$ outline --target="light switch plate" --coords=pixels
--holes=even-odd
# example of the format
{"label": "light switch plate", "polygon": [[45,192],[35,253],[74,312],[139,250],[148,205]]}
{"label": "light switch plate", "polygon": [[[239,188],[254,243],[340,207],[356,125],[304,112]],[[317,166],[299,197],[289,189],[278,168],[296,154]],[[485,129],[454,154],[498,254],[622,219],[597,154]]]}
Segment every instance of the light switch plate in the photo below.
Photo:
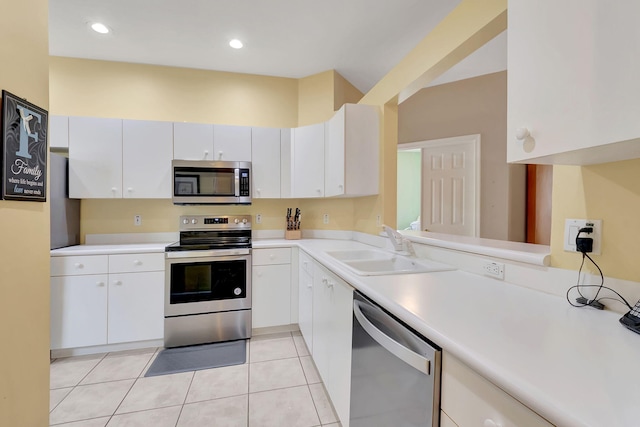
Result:
{"label": "light switch plate", "polygon": [[597,255],[601,255],[602,227],[602,220],[574,219],[566,219],[565,222],[564,245],[564,250],[570,252],[576,252],[576,247],[575,242],[579,229],[585,227],[593,227],[594,232],[589,234],[583,232],[579,237],[588,237],[593,238],[593,249],[592,254]]}

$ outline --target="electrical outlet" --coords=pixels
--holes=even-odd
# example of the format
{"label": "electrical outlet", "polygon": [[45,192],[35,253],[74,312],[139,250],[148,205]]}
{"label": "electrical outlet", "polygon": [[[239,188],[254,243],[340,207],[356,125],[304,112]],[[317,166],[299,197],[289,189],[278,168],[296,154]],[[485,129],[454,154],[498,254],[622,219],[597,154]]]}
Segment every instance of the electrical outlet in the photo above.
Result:
{"label": "electrical outlet", "polygon": [[577,252],[576,247],[576,237],[580,228],[587,227],[593,227],[593,233],[581,233],[579,237],[593,238],[593,243],[592,254],[597,255],[601,255],[602,227],[602,220],[574,219],[565,219],[564,246],[564,250],[570,252]]}
{"label": "electrical outlet", "polygon": [[382,225],[381,222],[381,215],[377,215],[376,220],[376,226],[380,226]]}
{"label": "electrical outlet", "polygon": [[137,226],[141,226],[142,221],[141,216],[142,215],[134,215],[134,225]]}
{"label": "electrical outlet", "polygon": [[259,224],[260,224],[262,219],[262,215],[261,214],[257,214],[256,217],[256,223]]}
{"label": "electrical outlet", "polygon": [[483,269],[486,275],[497,278],[504,281],[504,264],[495,262],[487,262],[483,264]]}
{"label": "electrical outlet", "polygon": [[329,214],[325,213],[323,216],[323,223],[325,224],[329,224]]}

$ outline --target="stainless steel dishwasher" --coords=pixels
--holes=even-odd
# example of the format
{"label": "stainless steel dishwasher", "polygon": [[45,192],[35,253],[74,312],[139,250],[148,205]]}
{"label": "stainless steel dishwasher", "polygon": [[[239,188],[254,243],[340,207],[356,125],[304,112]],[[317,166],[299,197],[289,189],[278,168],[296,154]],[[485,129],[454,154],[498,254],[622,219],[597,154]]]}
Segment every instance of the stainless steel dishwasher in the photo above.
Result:
{"label": "stainless steel dishwasher", "polygon": [[441,350],[361,294],[355,291],[352,351],[350,427],[429,426],[439,426],[441,358]]}

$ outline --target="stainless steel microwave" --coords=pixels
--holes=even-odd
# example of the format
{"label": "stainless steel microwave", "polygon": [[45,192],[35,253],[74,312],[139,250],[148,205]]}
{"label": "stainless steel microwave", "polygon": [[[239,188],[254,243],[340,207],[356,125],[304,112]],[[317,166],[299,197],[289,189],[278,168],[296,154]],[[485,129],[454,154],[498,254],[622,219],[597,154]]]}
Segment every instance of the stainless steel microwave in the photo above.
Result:
{"label": "stainless steel microwave", "polygon": [[172,199],[174,204],[251,204],[251,162],[214,161],[172,160]]}

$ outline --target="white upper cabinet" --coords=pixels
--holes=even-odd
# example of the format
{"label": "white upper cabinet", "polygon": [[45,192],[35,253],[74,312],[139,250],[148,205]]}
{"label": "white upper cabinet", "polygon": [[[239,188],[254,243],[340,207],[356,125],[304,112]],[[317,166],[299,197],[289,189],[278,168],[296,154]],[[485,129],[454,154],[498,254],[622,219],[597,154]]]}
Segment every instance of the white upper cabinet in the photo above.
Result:
{"label": "white upper cabinet", "polygon": [[251,131],[252,135],[251,145],[253,191],[252,198],[280,198],[281,194],[281,181],[280,177],[281,171],[281,130],[278,128],[258,128],[254,127]]}
{"label": "white upper cabinet", "polygon": [[293,132],[291,144],[292,160],[292,172],[291,177],[292,193],[292,197],[297,198],[305,198],[324,197],[324,176],[325,172],[324,161],[324,153],[325,123],[311,125],[295,128]]}
{"label": "white upper cabinet", "polygon": [[339,196],[361,196],[378,194],[379,146],[379,116],[376,107],[367,105],[346,104],[326,123],[325,146],[325,163],[324,184],[326,197]]}
{"label": "white upper cabinet", "polygon": [[213,125],[214,140],[214,149],[213,160],[236,161],[251,161],[251,127],[222,125]]}
{"label": "white upper cabinet", "polygon": [[53,115],[49,117],[49,135],[48,139],[50,148],[68,149],[69,145],[69,116],[61,116]]}
{"label": "white upper cabinet", "polygon": [[71,198],[122,198],[122,119],[93,118],[89,117],[69,117],[69,193]]}
{"label": "white upper cabinet", "polygon": [[175,122],[173,125],[173,158],[181,160],[214,160],[213,143],[213,124],[208,124]]}
{"label": "white upper cabinet", "polygon": [[123,198],[171,198],[171,162],[173,155],[173,128],[171,122],[123,120]]}
{"label": "white upper cabinet", "polygon": [[640,91],[640,64],[636,40],[640,40],[640,27],[636,22],[640,12],[640,2],[627,1],[611,2],[592,0],[572,0],[560,2],[549,0],[542,0],[534,2],[509,1],[508,94],[507,160],[511,162],[557,164],[592,164],[640,157],[640,103],[637,98]]}

